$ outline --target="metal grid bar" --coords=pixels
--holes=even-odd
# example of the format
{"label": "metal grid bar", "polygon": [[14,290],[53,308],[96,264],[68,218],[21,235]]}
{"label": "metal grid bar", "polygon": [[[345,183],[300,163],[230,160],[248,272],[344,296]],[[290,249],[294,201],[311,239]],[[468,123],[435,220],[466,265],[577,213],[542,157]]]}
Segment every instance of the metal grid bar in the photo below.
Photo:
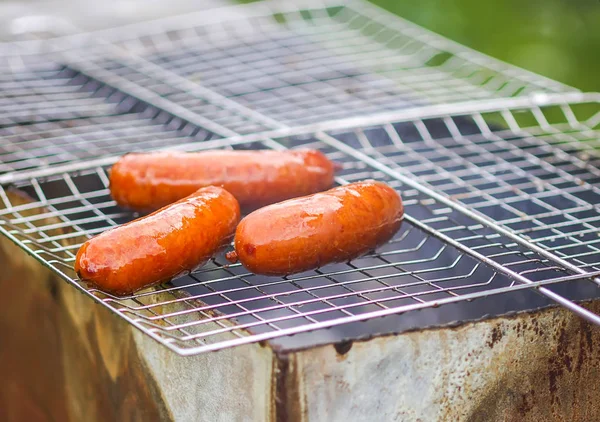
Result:
{"label": "metal grid bar", "polygon": [[[600,272],[593,259],[596,242],[576,242],[574,247],[592,247],[584,257],[581,253],[561,257],[585,273],[580,273],[539,254],[447,203],[461,203],[476,189],[487,201],[475,206],[475,211],[489,203],[513,176],[529,178],[517,185],[513,195],[523,195],[524,189],[538,187],[540,178],[547,192],[577,197],[576,192],[595,192],[594,180],[589,179],[576,190],[554,186],[555,178],[543,178],[531,171],[524,175],[520,164],[510,162],[503,154],[517,157],[529,153],[553,168],[563,180],[561,165],[552,159],[560,148],[575,148],[574,142],[551,144],[554,125],[564,125],[563,119],[575,129],[569,134],[577,139],[576,133],[591,135],[598,131],[597,112],[582,104],[560,105],[564,119],[546,117],[543,124],[521,125],[518,133],[490,118],[490,112],[472,112],[468,115],[441,115],[434,119],[411,119],[356,125],[350,129],[313,133],[308,128],[292,130],[296,136],[258,141],[259,135],[232,138],[230,148],[285,147],[317,147],[344,166],[337,180],[342,183],[371,178],[385,181],[403,192],[407,213],[406,221],[395,239],[372,255],[344,264],[329,265],[319,270],[284,278],[264,278],[247,272],[239,265],[228,266],[221,255],[192,276],[177,280],[158,291],[147,291],[124,300],[87,289],[95,298],[179,353],[189,354],[329,327],[339,327],[350,322],[400,314],[406,312],[526,288],[546,286],[540,291],[590,319],[599,322],[598,316],[587,313],[549,288],[555,284],[598,276]],[[105,169],[91,168],[74,174],[62,173],[39,179],[23,180],[15,184],[36,199],[30,204],[12,206],[4,192],[6,210],[0,212],[3,219],[1,229],[36,257],[82,289],[87,288],[75,280],[71,267],[74,254],[84,239],[133,217],[118,209],[107,193]],[[503,150],[492,159],[482,149],[481,142],[489,142]],[[589,213],[596,209],[580,201],[566,210],[569,215],[580,208]],[[512,212],[517,199],[512,197],[505,203],[494,200],[493,204]],[[566,224],[552,224],[549,229],[560,230],[568,240],[573,237]],[[546,197],[533,191],[522,196],[536,205]],[[534,116],[549,116],[547,107],[528,107]],[[542,145],[539,129],[543,126],[550,143]],[[531,227],[542,217],[529,210]],[[592,228],[597,219],[591,216],[583,222]],[[482,184],[488,179],[499,186],[483,188]],[[587,117],[582,119],[578,106],[585,106]],[[448,174],[449,166],[465,166]],[[430,188],[439,193],[440,199],[428,193]],[[534,133],[524,142],[523,131]],[[585,265],[579,264],[586,256],[592,259]],[[553,156],[545,154],[548,148],[556,150]],[[508,110],[513,115],[520,109]]]}

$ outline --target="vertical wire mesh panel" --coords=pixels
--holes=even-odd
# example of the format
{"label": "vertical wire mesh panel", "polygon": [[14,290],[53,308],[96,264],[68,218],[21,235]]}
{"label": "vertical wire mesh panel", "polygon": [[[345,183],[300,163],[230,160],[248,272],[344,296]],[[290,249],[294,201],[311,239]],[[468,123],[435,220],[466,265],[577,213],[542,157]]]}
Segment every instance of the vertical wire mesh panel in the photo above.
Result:
{"label": "vertical wire mesh panel", "polygon": [[[597,284],[583,280],[596,275],[594,248],[597,242],[575,241],[580,233],[565,223],[575,211],[595,212],[595,205],[588,201],[547,211],[566,220],[546,227],[571,242],[553,250],[542,242],[534,243],[572,264],[573,268],[545,256],[474,217],[479,213],[494,217],[504,227],[512,217],[484,211],[497,194],[513,193],[491,203],[508,214],[513,213],[519,200],[533,201],[524,212],[530,227],[537,229],[535,222],[544,218],[535,206],[546,198],[537,188],[539,174],[532,170],[522,175],[522,164],[511,164],[509,158],[528,152],[547,168],[559,173],[561,164],[552,160],[554,156],[520,143],[524,136],[486,115],[487,128],[494,138],[493,146],[503,148],[514,139],[519,139],[511,153],[498,151],[495,163],[476,149],[477,157],[468,149],[487,138],[477,111],[466,115],[432,116],[426,119],[389,121],[341,130],[302,134],[271,140],[245,142],[238,137],[229,148],[316,147],[343,166],[337,177],[338,184],[368,179],[384,180],[403,194],[407,215],[399,234],[374,253],[347,263],[334,264],[288,277],[264,277],[250,273],[238,264],[230,266],[220,254],[199,271],[152,290],[144,291],[124,299],[107,295],[78,282],[72,269],[75,252],[85,239],[136,217],[117,207],[108,194],[106,168],[97,167],[16,182],[14,187],[31,196],[32,202],[14,206],[6,189],[2,193],[5,209],[0,212],[1,229],[41,261],[149,334],[181,354],[194,353],[273,338],[285,345],[290,335],[320,329],[320,334],[305,341],[337,341],[348,337],[408,329],[466,317],[461,309],[447,316],[439,306],[537,286],[575,298],[594,297]],[[577,132],[597,133],[598,114],[588,110],[594,103],[557,106],[572,111],[577,120]],[[574,148],[569,142],[552,145],[552,133],[538,124],[519,126],[545,148]],[[585,183],[563,193],[565,199],[584,191],[594,192],[596,182],[582,173]],[[473,216],[456,207],[476,192],[486,200],[473,203]],[[584,119],[574,110],[582,105],[591,115]],[[545,179],[544,191],[552,192],[553,178]],[[505,111],[513,115],[536,110],[530,108]],[[596,220],[591,216],[584,222],[590,232]],[[428,193],[430,186],[442,195],[442,199]],[[452,122],[463,130],[460,135],[452,129]],[[508,180],[516,189],[501,189]],[[430,311],[425,317],[419,317],[418,309]],[[525,189],[536,187],[535,192],[525,195]],[[362,320],[370,321],[368,325],[355,325]],[[452,177],[442,172],[452,170]]]}

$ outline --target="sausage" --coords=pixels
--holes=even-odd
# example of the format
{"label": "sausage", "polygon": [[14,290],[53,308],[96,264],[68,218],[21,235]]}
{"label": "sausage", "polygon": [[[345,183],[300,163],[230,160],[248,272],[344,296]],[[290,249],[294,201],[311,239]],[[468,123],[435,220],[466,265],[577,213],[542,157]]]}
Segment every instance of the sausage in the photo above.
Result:
{"label": "sausage", "polygon": [[292,198],[322,191],[330,188],[333,184],[335,165],[318,150],[299,150],[281,151],[263,150],[243,151],[217,150],[192,153],[176,152],[132,153],[123,156],[110,170],[110,191],[112,196],[119,205],[142,211],[157,209],[182,198],[202,187],[211,185],[223,187],[234,195],[244,211],[251,211],[260,207]]}
{"label": "sausage", "polygon": [[334,188],[325,192],[286,201],[263,208],[250,214],[242,220],[237,229],[234,242],[235,252],[227,255],[232,262],[238,259],[248,269],[257,274],[282,276],[314,269],[329,263],[338,262],[345,262],[363,255],[390,240],[400,227],[403,215],[403,205],[400,195],[392,188],[384,183],[373,181],[365,181]]}
{"label": "sausage", "polygon": [[106,292],[118,295],[127,295],[136,291],[185,274],[201,266],[224,245],[230,242],[240,218],[239,204],[230,193],[219,187],[206,187],[179,201],[149,215],[102,233],[83,244],[76,255],[75,270],[81,279]]}

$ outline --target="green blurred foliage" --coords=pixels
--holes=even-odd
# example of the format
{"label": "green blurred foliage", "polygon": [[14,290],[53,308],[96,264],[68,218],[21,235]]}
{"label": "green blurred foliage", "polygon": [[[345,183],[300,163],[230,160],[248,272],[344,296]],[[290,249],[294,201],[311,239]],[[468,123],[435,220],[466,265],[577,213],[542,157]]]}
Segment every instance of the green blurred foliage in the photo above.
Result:
{"label": "green blurred foliage", "polygon": [[600,91],[600,0],[497,0],[493,1],[477,0],[372,0],[378,5],[422,26],[481,52],[586,91]]}
{"label": "green blurred foliage", "polygon": [[[370,0],[376,4],[415,23],[467,46],[502,60],[586,91],[600,91],[600,0],[391,0]],[[255,0],[237,0],[246,3]]]}

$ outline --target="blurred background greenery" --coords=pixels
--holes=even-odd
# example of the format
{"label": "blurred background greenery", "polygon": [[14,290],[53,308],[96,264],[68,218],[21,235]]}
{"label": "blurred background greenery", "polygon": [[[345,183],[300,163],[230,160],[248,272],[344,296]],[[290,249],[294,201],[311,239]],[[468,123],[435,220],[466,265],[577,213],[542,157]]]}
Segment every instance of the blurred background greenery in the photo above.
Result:
{"label": "blurred background greenery", "polygon": [[[600,91],[600,0],[369,0],[375,4],[415,23],[469,47],[494,57],[572,86],[584,91]],[[245,3],[256,0],[237,0]]]}
{"label": "blurred background greenery", "polygon": [[585,91],[600,91],[600,0],[411,0],[373,0],[374,3],[411,21],[460,43],[497,58],[575,87]]}

